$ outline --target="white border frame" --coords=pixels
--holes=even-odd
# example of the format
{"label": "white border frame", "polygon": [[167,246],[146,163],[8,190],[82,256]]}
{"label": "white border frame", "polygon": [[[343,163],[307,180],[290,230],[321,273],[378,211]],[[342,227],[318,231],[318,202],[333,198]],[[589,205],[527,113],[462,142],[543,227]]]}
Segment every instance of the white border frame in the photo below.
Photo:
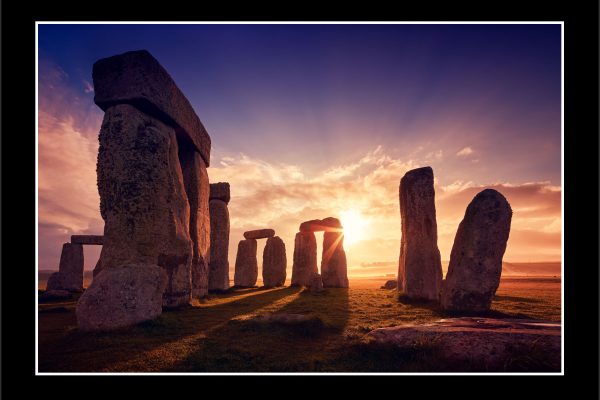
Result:
{"label": "white border frame", "polygon": [[[35,116],[36,120],[35,137],[35,161],[36,165],[35,180],[35,224],[35,243],[36,247],[35,256],[36,267],[35,292],[35,375],[73,375],[77,376],[98,375],[154,375],[158,376],[179,375],[431,375],[466,375],[479,376],[483,375],[520,376],[563,376],[565,371],[564,360],[564,220],[564,21],[392,21],[235,21],[176,21],[172,22],[160,21],[119,21],[115,22],[107,21],[35,21]],[[143,372],[135,373],[127,372],[117,373],[87,372],[83,373],[69,372],[39,372],[38,355],[38,320],[39,248],[39,223],[38,218],[39,212],[38,197],[38,138],[39,132],[38,105],[38,38],[38,25],[505,25],[561,25],[561,372],[539,373],[496,372],[484,373],[451,373],[417,372],[413,373],[397,372],[372,373],[368,372],[309,372],[287,373],[259,372],[233,372],[229,373],[213,372],[203,373],[193,372],[185,373]]]}

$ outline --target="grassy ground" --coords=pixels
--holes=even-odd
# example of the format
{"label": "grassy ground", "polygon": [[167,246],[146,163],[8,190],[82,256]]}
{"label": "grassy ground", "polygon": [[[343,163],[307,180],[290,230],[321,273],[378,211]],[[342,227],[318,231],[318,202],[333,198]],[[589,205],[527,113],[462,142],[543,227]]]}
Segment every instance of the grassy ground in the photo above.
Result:
{"label": "grassy ground", "polygon": [[[399,301],[396,292],[379,289],[385,280],[362,279],[351,281],[351,289],[328,289],[321,293],[310,293],[297,288],[247,289],[216,295],[190,308],[165,312],[156,320],[123,330],[107,333],[83,333],[78,331],[74,312],[75,301],[39,304],[39,372],[127,371],[200,372],[240,371],[245,372],[268,371],[284,372],[293,371],[317,372],[326,371],[372,372],[381,371],[464,371],[481,370],[479,365],[446,365],[436,355],[436,347],[427,342],[405,349],[367,345],[361,340],[364,334],[375,328],[435,320],[445,316],[434,304],[409,304]],[[530,318],[560,321],[560,279],[511,279],[503,279],[489,315],[496,317]],[[540,371],[549,369],[542,354],[535,354],[535,349],[526,350],[533,354],[522,354],[506,367],[513,371]],[[295,324],[261,323],[252,318],[270,312],[311,315],[310,320]]]}

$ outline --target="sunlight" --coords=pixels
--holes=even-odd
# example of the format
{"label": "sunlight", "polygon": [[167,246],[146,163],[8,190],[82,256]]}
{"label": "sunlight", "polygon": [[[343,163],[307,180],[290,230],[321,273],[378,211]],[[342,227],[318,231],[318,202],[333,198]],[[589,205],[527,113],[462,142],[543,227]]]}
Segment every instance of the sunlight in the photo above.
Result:
{"label": "sunlight", "polygon": [[368,224],[366,219],[356,210],[348,210],[340,213],[340,217],[342,225],[344,229],[344,245],[351,245],[360,241],[364,239],[365,233],[365,229]]}

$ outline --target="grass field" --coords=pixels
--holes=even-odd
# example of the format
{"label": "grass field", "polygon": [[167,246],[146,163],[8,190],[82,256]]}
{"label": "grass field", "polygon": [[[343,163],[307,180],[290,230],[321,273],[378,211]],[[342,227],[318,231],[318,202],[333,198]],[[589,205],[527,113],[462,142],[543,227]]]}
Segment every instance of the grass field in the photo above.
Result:
{"label": "grass field", "polygon": [[[386,279],[351,279],[351,289],[328,289],[320,294],[289,287],[270,289],[257,288],[238,290],[211,296],[208,300],[185,309],[165,312],[157,319],[128,329],[106,333],[84,333],[78,331],[74,310],[76,301],[39,304],[39,372],[122,372],[126,371],[163,372],[254,372],[263,371],[286,372],[365,372],[480,371],[481,365],[448,365],[436,356],[436,347],[424,342],[409,348],[377,347],[363,343],[363,336],[372,329],[407,323],[431,321],[445,316],[434,304],[406,303],[399,301],[396,291],[379,289]],[[561,321],[560,278],[522,278],[512,277],[503,279],[489,314],[493,317],[529,318]],[[509,371],[545,371],[549,368],[543,354],[522,354],[507,366]],[[295,324],[261,323],[252,318],[271,312],[309,315],[311,319]]]}

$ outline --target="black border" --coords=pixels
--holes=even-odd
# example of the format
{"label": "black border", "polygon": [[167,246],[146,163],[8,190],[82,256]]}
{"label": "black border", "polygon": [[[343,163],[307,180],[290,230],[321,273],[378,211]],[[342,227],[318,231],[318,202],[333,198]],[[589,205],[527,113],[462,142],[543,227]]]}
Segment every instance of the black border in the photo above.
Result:
{"label": "black border", "polygon": [[[325,11],[325,4],[291,3],[264,7],[281,14],[269,16],[254,2],[243,5],[222,4],[229,10],[225,13],[206,8],[204,3],[173,1],[156,5],[143,1],[128,9],[123,2],[104,1],[96,3],[40,2],[2,2],[1,116],[2,254],[1,274],[2,324],[1,351],[2,395],[16,389],[20,395],[33,394],[38,387],[46,395],[72,395],[68,389],[73,383],[61,377],[35,377],[34,322],[35,236],[35,192],[35,105],[34,101],[35,21],[68,20],[91,21],[144,20],[315,20],[484,21],[564,21],[565,77],[564,107],[565,135],[564,233],[565,237],[565,377],[513,377],[510,384],[489,381],[500,377],[444,377],[445,384],[413,387],[427,398],[439,390],[441,395],[485,397],[487,391],[513,397],[555,395],[571,387],[586,398],[598,398],[598,315],[598,204],[598,109],[598,54],[599,42],[598,19],[598,2],[571,2],[567,5],[552,5],[543,1],[506,1],[499,3],[461,3],[449,2],[412,4],[398,3],[389,8],[341,5],[328,15],[315,13]],[[115,387],[90,381],[99,377],[80,377],[84,390],[81,396],[115,392]],[[165,385],[152,377],[136,377],[135,389],[140,396],[144,390],[152,391]],[[201,382],[193,381],[187,391],[183,390],[179,395],[209,395],[206,376]],[[410,389],[391,382],[379,382],[372,388],[373,394],[386,387],[398,395],[408,395]],[[237,385],[226,384],[224,380],[234,377],[217,377],[224,392],[233,395]],[[352,384],[355,377],[349,377],[341,386]],[[478,391],[471,385],[485,383]],[[247,387],[249,391],[264,390]],[[111,377],[122,383],[121,377]],[[572,380],[580,381],[575,387]]]}

